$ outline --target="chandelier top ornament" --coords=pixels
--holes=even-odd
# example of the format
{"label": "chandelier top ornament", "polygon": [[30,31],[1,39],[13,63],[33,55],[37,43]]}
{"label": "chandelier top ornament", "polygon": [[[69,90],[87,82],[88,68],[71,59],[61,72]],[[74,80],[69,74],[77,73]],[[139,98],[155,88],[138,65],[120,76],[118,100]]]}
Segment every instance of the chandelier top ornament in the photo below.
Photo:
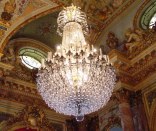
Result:
{"label": "chandelier top ornament", "polygon": [[57,31],[60,36],[62,36],[63,30],[65,25],[70,22],[75,22],[80,24],[83,30],[83,33],[86,34],[87,34],[88,30],[88,27],[86,19],[86,14],[79,9],[81,8],[74,6],[73,4],[70,6],[63,9],[65,10],[62,10],[59,14],[57,21],[58,25]]}
{"label": "chandelier top ornament", "polygon": [[81,11],[78,7],[72,5],[66,8],[60,12],[57,20],[58,26],[58,33],[63,37],[62,41],[62,45],[58,46],[57,51],[53,54],[49,51],[47,59],[41,61],[42,65],[38,72],[37,76],[37,87],[42,97],[48,106],[58,112],[67,115],[72,115],[76,117],[77,121],[82,121],[85,115],[96,111],[104,106],[109,100],[112,94],[116,79],[115,71],[109,60],[108,56],[102,54],[102,49],[96,50],[93,45],[86,44],[84,36],[88,31],[88,27],[85,13]]}

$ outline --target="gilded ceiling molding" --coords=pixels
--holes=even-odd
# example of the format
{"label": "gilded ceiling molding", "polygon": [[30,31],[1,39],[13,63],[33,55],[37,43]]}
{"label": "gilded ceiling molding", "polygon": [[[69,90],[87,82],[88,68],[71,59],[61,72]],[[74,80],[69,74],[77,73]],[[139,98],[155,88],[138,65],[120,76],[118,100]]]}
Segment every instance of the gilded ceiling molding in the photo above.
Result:
{"label": "gilded ceiling molding", "polygon": [[10,40],[8,44],[8,45],[11,44],[9,45],[13,44],[16,48],[16,50],[17,52],[20,48],[25,47],[31,47],[36,48],[46,53],[54,50],[50,48],[50,47],[43,43],[39,41],[33,39],[27,38],[18,38],[16,39]]}
{"label": "gilded ceiling molding", "polygon": [[105,29],[106,28],[118,17],[125,11],[127,10],[129,6],[130,6],[137,1],[133,0],[129,0],[131,1],[127,2],[128,3],[123,6],[115,13],[110,17],[111,18],[107,20],[103,23],[99,23],[98,26],[99,30],[96,32],[94,33],[96,33],[95,38],[94,40],[93,38],[93,44],[94,42],[95,44],[98,39],[102,34],[102,33]]}
{"label": "gilded ceiling molding", "polygon": [[[25,105],[18,102],[7,100],[0,97],[0,104],[1,104],[0,108],[0,112],[12,115],[13,116],[14,116],[18,113],[16,112],[20,112],[25,106]],[[2,125],[0,122],[0,131],[1,131],[1,125]]]}
{"label": "gilded ceiling molding", "polygon": [[25,105],[32,105],[37,104],[35,105],[42,106],[44,108],[48,109],[48,107],[42,99],[37,93],[33,95],[31,93],[30,96],[27,92],[27,95],[25,95],[26,93],[22,91],[23,90],[17,92],[16,89],[13,89],[11,92],[10,89],[3,89],[5,88],[1,89],[0,95],[0,99],[1,99],[12,102],[13,104],[14,102],[17,103]]}
{"label": "gilded ceiling molding", "polygon": [[140,19],[144,10],[145,10],[145,7],[152,1],[150,0],[145,0],[144,2],[139,8],[136,14],[135,15],[133,22],[133,27],[136,28],[134,29],[141,28],[140,25]]}
{"label": "gilded ceiling molding", "polygon": [[[28,84],[27,86],[25,82],[25,86],[19,83],[14,82],[6,80],[4,80],[4,84],[1,84],[1,88],[4,92],[1,92],[1,95],[5,97],[5,95],[9,95],[9,94],[5,94],[5,92],[10,92],[8,91],[11,90],[11,92],[9,93],[17,93],[17,94],[26,96],[31,97],[36,97],[34,98],[39,99],[41,98],[39,94],[40,93],[38,93],[36,88],[31,88]],[[12,96],[15,97],[16,99],[16,96]]]}
{"label": "gilded ceiling molding", "polygon": [[[145,83],[147,84],[151,84],[148,82],[152,82],[153,80],[152,78],[150,81],[146,82],[146,79],[147,79],[156,74],[156,43],[154,39],[153,38],[151,44],[147,44],[146,48],[144,50],[139,52],[139,54],[134,57],[135,58],[130,59],[123,54],[118,51],[114,50],[112,50],[109,54],[111,62],[113,63],[116,69],[118,81],[119,85],[117,84],[118,86],[122,86],[121,82],[126,84],[129,85],[130,90],[134,90],[136,91],[145,87],[142,85],[141,87],[140,83],[147,82]],[[139,48],[140,50],[140,45]],[[133,51],[132,54],[134,53]]]}
{"label": "gilded ceiling molding", "polygon": [[0,48],[0,52],[2,53],[5,46],[8,42],[9,40],[12,36],[13,35],[21,28],[32,21],[39,18],[40,17],[44,16],[50,13],[52,13],[58,10],[63,6],[61,5],[57,6],[52,8],[49,7],[49,5],[47,9],[45,6],[43,10],[42,8],[38,10],[38,11],[33,14],[33,17],[31,13],[28,17],[27,15],[27,20],[26,18],[24,19],[21,18],[21,22],[18,23],[20,24],[12,25],[12,28],[10,27],[6,34],[6,36],[2,39]]}
{"label": "gilded ceiling molding", "polygon": [[110,24],[120,15],[130,6],[136,1],[134,0],[130,0],[129,2],[120,9],[118,10],[120,11],[118,11],[114,14],[113,15],[108,21],[106,21],[102,28],[102,29],[106,29],[104,28],[108,27],[109,23]]}
{"label": "gilded ceiling molding", "polygon": [[[15,32],[22,27],[31,21],[36,19],[40,17],[53,12],[58,9],[59,9],[63,6],[63,2],[60,2],[56,0],[52,0],[50,1],[54,2],[60,6],[54,7],[56,8],[49,9],[38,14],[35,14],[32,18],[32,15],[30,19],[29,17],[26,21],[20,23],[11,29],[11,28],[6,32],[6,36],[2,39],[0,51],[2,53],[5,46],[8,41]],[[94,18],[95,19],[91,18],[89,20],[90,22],[95,24],[96,22],[96,26],[99,26],[100,25],[99,29],[101,30],[93,30],[93,34],[94,33],[96,34],[93,36],[91,36],[91,38],[95,37],[95,39],[91,39],[91,41],[95,43],[96,39],[98,39],[98,37],[99,37],[101,33],[100,32],[117,17],[124,11],[133,3],[136,1],[134,0],[129,0],[126,4],[117,10],[116,13],[111,16],[106,22],[107,23],[100,22],[98,21]],[[104,27],[103,29],[100,27]],[[38,9],[41,10],[43,9]]]}
{"label": "gilded ceiling molding", "polygon": [[[20,95],[17,93],[13,93],[10,91],[8,91],[8,95],[11,94],[9,98],[9,96],[6,98],[1,96],[1,91],[0,94],[0,104],[1,104],[0,108],[0,112],[8,113],[14,116],[18,115],[16,114],[22,111],[20,110],[23,110],[25,106],[30,106],[34,105],[39,107],[43,109],[45,113],[47,119],[51,122],[53,122],[57,124],[65,124],[65,122],[67,119],[71,119],[71,116],[67,116],[60,114],[57,113],[53,110],[48,107],[42,99],[37,99],[36,101],[36,98],[22,95]],[[17,100],[19,99],[24,99],[22,100]],[[0,126],[1,128],[1,123]],[[15,98],[16,96],[16,100]]]}
{"label": "gilded ceiling molding", "polygon": [[11,70],[15,67],[11,65],[10,65],[0,62],[0,70],[6,71],[7,70]]}

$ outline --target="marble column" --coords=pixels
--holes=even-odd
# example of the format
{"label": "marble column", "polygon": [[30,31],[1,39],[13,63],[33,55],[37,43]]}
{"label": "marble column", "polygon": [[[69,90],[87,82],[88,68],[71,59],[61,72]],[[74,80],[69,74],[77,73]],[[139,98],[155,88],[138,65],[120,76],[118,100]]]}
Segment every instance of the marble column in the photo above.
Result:
{"label": "marble column", "polygon": [[120,90],[122,91],[118,91],[116,94],[117,100],[118,98],[119,106],[119,110],[121,121],[121,123],[123,131],[135,131],[133,120],[133,118],[130,105],[129,98],[129,91],[127,90]]}
{"label": "marble column", "polygon": [[132,104],[133,118],[135,129],[137,131],[149,131],[148,124],[145,111],[144,106],[142,99],[142,95],[141,92],[136,92],[133,98],[131,103],[134,103]]}

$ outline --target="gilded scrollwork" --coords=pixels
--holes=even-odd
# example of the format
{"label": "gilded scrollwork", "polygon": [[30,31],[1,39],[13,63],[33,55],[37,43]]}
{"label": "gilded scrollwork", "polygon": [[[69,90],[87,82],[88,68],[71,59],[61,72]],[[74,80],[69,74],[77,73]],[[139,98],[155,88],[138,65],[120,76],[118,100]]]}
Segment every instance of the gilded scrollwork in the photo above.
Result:
{"label": "gilded scrollwork", "polygon": [[6,2],[4,7],[4,11],[2,12],[1,17],[2,20],[7,22],[11,20],[13,16],[13,14],[16,8],[16,4],[15,0],[10,0]]}
{"label": "gilded scrollwork", "polygon": [[107,38],[106,42],[107,46],[111,49],[113,49],[117,48],[119,44],[119,40],[118,39],[113,32],[109,32]]}
{"label": "gilded scrollwork", "polygon": [[146,34],[142,31],[138,29],[133,30],[130,28],[126,31],[125,35],[126,39],[126,41],[125,45],[128,51],[128,55],[129,55],[137,51],[139,52],[142,47],[144,43],[143,39],[145,35]]}
{"label": "gilded scrollwork", "polygon": [[21,59],[19,55],[18,57],[18,53],[17,46],[14,45],[16,44],[8,44],[4,51],[4,54],[1,59],[1,62],[12,65],[13,66],[15,67],[10,71],[10,76],[13,76],[14,78],[16,77],[18,79],[25,80],[23,81],[28,81],[32,83],[34,83],[35,78],[34,77],[35,70],[30,70],[24,66],[21,62]]}
{"label": "gilded scrollwork", "polygon": [[27,106],[20,112],[19,112],[14,116],[8,119],[7,121],[3,122],[3,125],[1,127],[2,130],[9,130],[16,129],[20,128],[17,126],[22,126],[26,128],[30,128],[42,130],[51,131],[55,131],[55,129],[49,122],[47,118],[46,118],[43,110],[35,105],[33,106]]}
{"label": "gilded scrollwork", "polygon": [[129,28],[126,32],[125,35],[126,39],[125,46],[127,50],[127,54],[130,59],[132,59],[133,58],[144,50],[156,41],[156,37],[155,36],[156,32],[153,30],[155,29],[151,29],[143,31],[144,30],[138,29],[133,29]]}

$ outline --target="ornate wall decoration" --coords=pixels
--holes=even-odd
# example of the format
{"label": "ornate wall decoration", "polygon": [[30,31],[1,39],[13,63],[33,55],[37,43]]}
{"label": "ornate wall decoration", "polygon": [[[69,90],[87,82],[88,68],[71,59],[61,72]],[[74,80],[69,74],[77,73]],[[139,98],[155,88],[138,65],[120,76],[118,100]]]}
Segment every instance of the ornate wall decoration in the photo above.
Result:
{"label": "ornate wall decoration", "polygon": [[3,10],[1,14],[1,18],[2,20],[7,22],[11,21],[16,8],[16,1],[14,0],[10,0],[5,2]]}
{"label": "ornate wall decoration", "polygon": [[[37,105],[41,105],[46,108],[47,108],[47,106],[41,98],[35,98],[35,102],[34,100],[33,102],[34,96],[30,96],[30,94],[28,99],[28,95],[25,95],[20,93],[16,93],[16,90],[12,91],[6,90],[7,89],[2,89],[3,92],[0,93],[0,98],[8,100],[15,102],[16,102],[27,105],[33,105],[35,103]],[[38,95],[35,96],[40,97]]]}
{"label": "ornate wall decoration", "polygon": [[13,76],[15,78],[31,82],[34,82],[33,73],[35,71],[32,71],[24,67],[21,63],[21,61],[17,53],[19,52],[16,50],[14,45],[12,44],[13,45],[9,45],[4,52],[6,54],[1,58],[1,62],[3,62],[9,64],[13,66],[15,66],[15,68],[11,71],[10,72],[9,76]]}
{"label": "ornate wall decoration", "polygon": [[113,32],[109,32],[108,35],[106,42],[107,46],[111,49],[114,49],[118,47],[119,41],[118,39]]}
{"label": "ornate wall decoration", "polygon": [[22,126],[23,124],[23,127],[28,128],[41,129],[39,130],[53,131],[55,130],[46,118],[44,113],[43,110],[36,106],[29,106],[25,107],[22,111],[17,114],[17,116],[13,117],[7,121],[6,122],[6,126],[2,129],[5,130],[10,130],[15,129],[13,130],[19,129],[18,125]]}
{"label": "ornate wall decoration", "polygon": [[[140,36],[135,37],[137,34],[132,34],[132,36],[127,38],[131,39],[132,43],[130,44],[128,42],[128,46],[132,44],[136,41],[136,46],[133,46],[129,47],[129,52],[128,50],[127,55],[122,53],[120,52],[122,51],[112,50],[109,54],[112,59],[112,63],[113,62],[116,69],[117,70],[118,82],[124,83],[130,86],[129,89],[131,86],[131,90],[134,87],[137,91],[137,85],[145,80],[151,76],[155,74],[156,64],[156,47],[155,49],[156,42],[155,31],[151,30],[146,32],[146,31],[135,30],[137,31],[135,32],[141,34]],[[133,38],[134,36],[135,38],[135,41]],[[137,43],[140,43],[139,46]]]}
{"label": "ornate wall decoration", "polygon": [[[113,57],[114,64],[117,69],[118,78],[121,83],[125,83],[132,86],[131,90],[135,90],[135,87],[144,80],[156,72],[156,51],[154,45],[156,41],[155,34],[155,30],[148,30],[144,31],[137,29],[129,29],[125,35],[125,47],[127,48],[126,55],[122,53],[120,49],[119,50],[121,54],[122,58],[120,60],[116,57],[118,60],[116,62]],[[34,103],[38,105],[41,105],[46,108],[48,107],[45,104],[40,98],[35,87],[36,86],[31,87],[28,83],[29,82],[34,83],[34,75],[36,74],[28,70],[23,66],[19,64],[19,60],[17,57],[18,53],[17,53],[20,48],[24,45],[30,46],[31,44],[35,47],[41,49],[42,47],[29,42],[33,40],[24,42],[16,40],[10,45],[8,44],[4,50],[4,55],[0,62],[9,63],[16,68],[10,70],[6,70],[2,69],[0,72],[0,85],[1,87],[0,98],[29,105],[31,105]],[[116,17],[110,18],[114,14],[109,13],[111,7],[115,11],[120,12],[134,2],[135,1],[130,1],[126,3],[124,0],[119,0],[117,1],[113,0],[114,4],[109,4],[108,11],[108,15],[105,19],[103,14],[99,13],[101,9],[96,10],[95,6],[99,6],[97,5],[87,7],[87,5],[82,5],[84,10],[88,11],[89,13],[94,12],[101,16],[99,19],[89,18],[89,21],[92,29],[88,37],[88,41],[90,41],[94,43],[100,34],[101,29],[103,29],[106,24],[101,23],[102,19],[107,20],[112,20]],[[115,124],[120,125],[120,120],[118,116],[118,109],[116,108],[111,110],[102,116],[101,114],[99,121],[101,125],[107,129],[111,127],[111,125]],[[54,33],[55,27],[51,24],[40,22],[42,23],[36,26],[36,31],[34,31],[34,36],[38,32],[40,32],[39,37],[42,35],[46,38],[47,35]],[[119,41],[113,32],[109,34],[107,43],[111,49],[117,48]],[[147,100],[149,111],[152,107],[152,102],[155,98],[155,90],[154,93],[147,93],[146,98]],[[20,37],[23,35],[28,36],[27,32],[32,26],[28,28],[26,26],[17,33],[13,38]],[[37,8],[38,3],[32,3],[30,2],[28,3]],[[62,127],[59,127],[59,125],[54,125],[59,128],[57,129],[62,131]],[[23,12],[26,8],[26,2],[23,6]],[[23,81],[25,85],[17,83]],[[1,30],[7,30],[7,28],[3,28],[3,25]],[[51,16],[55,18],[56,13]],[[94,20],[96,25],[92,25]],[[43,49],[45,52],[49,50]],[[124,8],[121,9],[119,5]],[[114,3],[118,1],[120,3]],[[2,35],[6,32],[2,32]],[[55,41],[55,38],[52,39]],[[15,45],[18,43],[18,46]],[[22,34],[21,36],[18,34]],[[19,80],[18,82],[15,80]],[[70,129],[68,130],[74,130]],[[27,2],[29,1],[24,1]],[[126,4],[124,5],[121,4]]]}
{"label": "ornate wall decoration", "polygon": [[19,0],[17,2],[18,9],[17,10],[17,14],[20,15],[22,14],[30,1],[31,0],[21,0],[23,1]]}
{"label": "ornate wall decoration", "polygon": [[156,41],[156,37],[155,36],[156,32],[153,29],[144,31],[140,30],[141,29],[137,29],[131,30],[133,29],[128,29],[126,33],[125,34],[125,35],[127,39],[125,43],[125,45],[127,49],[128,53],[127,51],[127,54],[131,60],[133,58],[144,50],[148,47],[153,43]]}
{"label": "ornate wall decoration", "polygon": [[104,130],[108,131],[106,130],[108,129],[112,126],[119,125],[121,125],[120,120],[119,116],[120,118],[118,106],[119,105],[115,104],[108,109],[104,111],[101,111],[99,114],[99,126],[101,131],[106,131]]}
{"label": "ornate wall decoration", "polygon": [[38,8],[40,8],[46,5],[46,3],[42,1],[38,1],[24,0],[20,1],[22,0],[3,0],[1,3],[1,8],[0,12],[1,16],[1,20],[4,22],[12,23],[13,19],[14,21],[16,17],[17,20],[17,17],[21,16],[24,12],[27,6],[28,7],[33,6],[34,10]]}
{"label": "ornate wall decoration", "polygon": [[[37,50],[40,51],[46,56],[46,52],[50,51],[51,49],[43,44],[43,43],[36,41],[35,41],[31,39],[15,39],[11,41],[10,42],[6,47],[4,51],[4,54],[2,58],[1,57],[1,62],[12,65],[14,67],[9,73],[7,76],[11,77],[25,81],[33,83],[35,82],[35,78],[36,70],[31,70],[26,67],[25,66],[22,62],[21,58],[20,57],[20,51],[25,47],[35,50],[35,48],[37,53]],[[40,56],[38,61],[40,61]],[[29,54],[31,55],[30,52]],[[36,54],[31,54],[34,55]],[[36,59],[38,59],[37,57]]]}
{"label": "ornate wall decoration", "polygon": [[91,15],[94,14],[96,15],[94,16],[95,18],[101,20],[99,21],[103,21],[109,18],[115,11],[116,10],[125,3],[127,2],[124,0],[112,0],[114,1],[102,0],[104,1],[100,0],[101,1],[92,0],[89,2],[88,2],[85,0],[74,0],[74,2],[73,3],[78,6],[79,6],[92,17]]}

